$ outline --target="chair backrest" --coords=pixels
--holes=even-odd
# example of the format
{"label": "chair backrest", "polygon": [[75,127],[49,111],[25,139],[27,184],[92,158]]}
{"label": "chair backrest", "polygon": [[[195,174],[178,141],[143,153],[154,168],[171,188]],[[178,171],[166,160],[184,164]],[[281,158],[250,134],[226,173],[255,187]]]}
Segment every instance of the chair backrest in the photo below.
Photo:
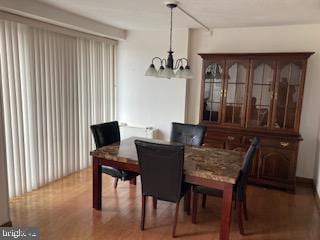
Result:
{"label": "chair backrest", "polygon": [[97,148],[115,143],[120,141],[120,133],[119,126],[117,121],[112,121],[114,122],[110,122],[94,125],[90,127],[94,137],[95,143]]}
{"label": "chair backrest", "polygon": [[173,122],[172,124],[171,135],[170,141],[185,144],[197,146],[201,146],[203,144],[204,138],[206,131],[206,127],[204,126],[199,125],[185,124]]}
{"label": "chair backrest", "polygon": [[256,136],[252,141],[250,146],[245,155],[243,164],[241,168],[240,173],[237,184],[236,196],[237,200],[243,200],[246,189],[247,182],[249,174],[251,170],[252,163],[256,153],[257,148],[259,147],[260,141]]}
{"label": "chair backrest", "polygon": [[183,144],[178,144],[170,145],[153,143],[137,140],[135,142],[137,150],[139,164],[140,170],[143,195],[156,197],[158,199],[172,202],[176,202],[180,200],[182,182],[183,180],[184,149]]}

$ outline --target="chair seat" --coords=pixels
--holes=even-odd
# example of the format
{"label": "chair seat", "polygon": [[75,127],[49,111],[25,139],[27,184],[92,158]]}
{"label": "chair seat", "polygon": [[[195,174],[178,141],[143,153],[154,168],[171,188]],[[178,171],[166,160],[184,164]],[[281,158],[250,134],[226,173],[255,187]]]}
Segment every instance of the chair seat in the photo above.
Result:
{"label": "chair seat", "polygon": [[[197,193],[204,194],[217,197],[223,197],[223,190],[211,188],[206,187],[202,186],[194,186],[193,189],[193,191]],[[233,190],[234,194],[236,190],[236,185],[234,185]]]}
{"label": "chair seat", "polygon": [[128,180],[130,180],[135,177],[139,175],[138,173],[127,171],[117,169],[109,166],[104,166],[103,164],[102,168],[102,172],[116,178],[119,178],[125,181]]}

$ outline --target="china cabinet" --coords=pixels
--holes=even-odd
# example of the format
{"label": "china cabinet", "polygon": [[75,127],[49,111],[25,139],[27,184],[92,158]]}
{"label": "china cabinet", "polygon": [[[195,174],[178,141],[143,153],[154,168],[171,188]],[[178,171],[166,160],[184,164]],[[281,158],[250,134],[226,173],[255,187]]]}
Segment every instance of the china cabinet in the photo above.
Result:
{"label": "china cabinet", "polygon": [[250,143],[250,139],[254,136],[259,136],[261,140],[261,145],[253,164],[250,179],[251,183],[291,190],[295,190],[295,178],[296,166],[299,143],[302,139],[299,130],[307,59],[314,53],[310,52],[301,52],[297,53],[269,53],[217,54],[200,54],[203,60],[202,80],[201,89],[200,124],[208,126],[205,144],[209,146],[232,149],[246,149]]}

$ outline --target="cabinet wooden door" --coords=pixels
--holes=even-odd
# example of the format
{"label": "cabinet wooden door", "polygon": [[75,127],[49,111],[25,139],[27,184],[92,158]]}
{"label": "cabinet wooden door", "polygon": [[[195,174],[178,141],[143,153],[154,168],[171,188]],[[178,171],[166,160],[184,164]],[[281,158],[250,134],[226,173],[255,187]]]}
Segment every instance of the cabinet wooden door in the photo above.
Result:
{"label": "cabinet wooden door", "polygon": [[305,61],[283,61],[278,62],[278,70],[275,89],[274,109],[273,114],[272,124],[272,128],[276,129],[291,130],[298,131],[299,127],[299,123],[302,100],[304,80],[305,70]]}
{"label": "cabinet wooden door", "polygon": [[247,123],[247,128],[270,128],[271,126],[273,103],[274,89],[275,85],[276,67],[276,62],[268,60],[253,60],[251,63],[251,70],[250,85],[248,93]]}
{"label": "cabinet wooden door", "polygon": [[223,104],[222,109],[222,124],[226,125],[243,126],[245,123],[246,105],[247,88],[249,76],[249,60],[228,60],[226,63],[226,70],[224,76]]}
{"label": "cabinet wooden door", "polygon": [[202,103],[201,107],[202,117],[202,121],[212,123],[220,123],[222,116],[222,107],[223,93],[224,85],[223,76],[225,65],[225,61],[214,61],[206,60],[205,62],[204,60],[203,77],[204,81],[202,89],[202,97],[201,101]]}
{"label": "cabinet wooden door", "polygon": [[295,169],[295,164],[296,152],[293,150],[288,150],[280,149],[269,147],[263,147],[260,149],[259,164],[259,178],[267,180],[285,182],[292,182],[295,175],[294,171]]}

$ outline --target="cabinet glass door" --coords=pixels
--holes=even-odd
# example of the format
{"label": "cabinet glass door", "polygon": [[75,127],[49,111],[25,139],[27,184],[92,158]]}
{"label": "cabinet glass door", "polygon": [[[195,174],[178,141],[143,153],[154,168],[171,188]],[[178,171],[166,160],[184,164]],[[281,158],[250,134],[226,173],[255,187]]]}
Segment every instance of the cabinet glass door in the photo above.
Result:
{"label": "cabinet glass door", "polygon": [[216,122],[216,123],[220,122],[221,116],[221,103],[223,88],[223,82],[222,78],[223,72],[223,64],[217,63],[211,62],[213,63],[208,64],[205,70],[204,75],[205,81],[204,85],[203,106],[203,120],[207,121]]}
{"label": "cabinet glass door", "polygon": [[248,62],[228,62],[227,65],[225,79],[224,98],[223,119],[223,123],[235,125],[243,125],[245,118],[245,110],[246,94],[248,75]]}
{"label": "cabinet glass door", "polygon": [[302,81],[303,73],[301,63],[288,63],[286,64],[280,64],[279,71],[276,83],[275,102],[274,114],[273,121],[273,128],[286,129],[295,129],[295,122],[298,103]]}
{"label": "cabinet glass door", "polygon": [[275,67],[275,63],[259,62],[261,63],[253,63],[252,67],[253,69],[252,74],[251,85],[251,89],[248,100],[249,104],[248,109],[248,119],[247,123],[248,127],[255,128],[259,128],[270,127],[271,118],[271,114],[273,95]]}

